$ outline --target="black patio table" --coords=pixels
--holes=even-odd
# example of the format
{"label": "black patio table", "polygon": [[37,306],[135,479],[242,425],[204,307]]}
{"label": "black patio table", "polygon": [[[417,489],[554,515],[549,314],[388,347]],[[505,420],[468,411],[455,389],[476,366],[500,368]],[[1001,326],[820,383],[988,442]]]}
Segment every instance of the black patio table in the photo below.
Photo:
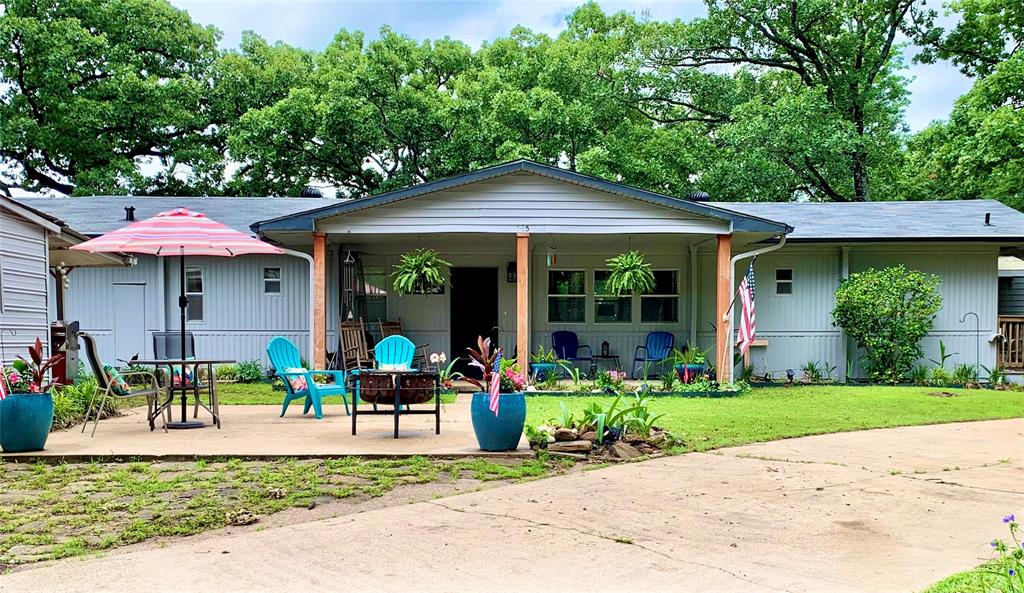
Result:
{"label": "black patio table", "polygon": [[[394,438],[399,438],[399,419],[401,415],[414,414],[435,414],[435,433],[440,434],[440,377],[438,373],[413,369],[361,369],[351,374],[355,387],[353,395],[352,418],[352,434],[356,436],[356,422],[359,415],[394,415]],[[433,381],[432,394],[435,401],[434,410],[427,410],[423,409],[415,410],[409,408],[409,400],[402,397],[402,377],[428,377]],[[385,402],[378,398],[371,402],[374,407],[373,411],[359,411],[358,403],[363,394],[361,381],[362,377],[388,377],[392,379],[392,385],[384,389],[394,392],[394,400]],[[376,410],[377,403],[394,406],[394,410]],[[411,387],[406,391],[423,392],[423,387]],[[375,387],[375,391],[384,391],[379,387]],[[423,393],[416,393],[422,399]],[[402,406],[408,408],[402,412]]]}
{"label": "black patio table", "polygon": [[[206,406],[199,397],[201,389],[205,387],[211,399],[211,404],[216,401],[216,389],[214,369],[215,365],[236,363],[234,360],[193,358],[187,359],[170,359],[136,360],[132,363],[143,366],[168,367],[167,399],[154,412],[154,418],[171,406],[176,392],[180,392],[181,406],[181,421],[167,423],[167,429],[184,429],[201,428],[205,426],[204,422],[198,419],[188,420],[187,415],[187,401],[189,393],[193,393],[198,403],[212,415],[216,426],[220,429],[220,422],[219,411]],[[201,384],[197,369],[203,366],[207,368],[207,380],[205,386]],[[180,368],[182,380],[180,385],[174,386],[173,375],[174,366]],[[191,366],[193,370],[192,381],[186,385],[183,366]]]}

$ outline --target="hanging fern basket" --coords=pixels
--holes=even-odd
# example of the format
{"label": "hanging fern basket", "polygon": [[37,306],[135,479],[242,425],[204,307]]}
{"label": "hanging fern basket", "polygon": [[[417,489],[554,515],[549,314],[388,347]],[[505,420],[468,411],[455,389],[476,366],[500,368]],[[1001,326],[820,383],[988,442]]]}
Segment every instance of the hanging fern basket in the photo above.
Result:
{"label": "hanging fern basket", "polygon": [[437,252],[431,249],[418,249],[402,255],[399,263],[394,266],[395,270],[392,274],[394,290],[400,295],[407,294],[426,294],[442,292],[446,281],[447,270],[451,267],[451,263],[441,258]]}
{"label": "hanging fern basket", "polygon": [[655,278],[652,270],[644,255],[638,251],[634,250],[616,256],[607,260],[610,270],[605,286],[610,293],[615,295],[643,293],[653,291],[655,284]]}

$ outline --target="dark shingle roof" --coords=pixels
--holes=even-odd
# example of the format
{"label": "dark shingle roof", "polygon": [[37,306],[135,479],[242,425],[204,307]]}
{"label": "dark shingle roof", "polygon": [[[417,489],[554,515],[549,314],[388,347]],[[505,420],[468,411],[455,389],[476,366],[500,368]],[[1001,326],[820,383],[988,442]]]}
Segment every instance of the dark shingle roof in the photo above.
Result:
{"label": "dark shingle roof", "polygon": [[149,197],[127,196],[84,196],[80,197],[21,197],[17,200],[32,208],[45,212],[62,220],[80,232],[94,236],[112,231],[126,225],[124,207],[134,206],[136,220],[143,220],[163,211],[181,207],[204,213],[210,218],[242,232],[251,233],[250,225],[257,221],[291,214],[320,207],[336,200],[311,198],[219,197]]}
{"label": "dark shingle roof", "polygon": [[[1024,214],[995,200],[934,201],[843,203],[779,203],[717,202],[712,205],[782,222],[795,228],[788,236],[787,241],[826,241],[837,240],[858,241],[877,240],[881,241],[936,240],[1024,240]],[[985,213],[991,213],[991,226],[985,226]]]}

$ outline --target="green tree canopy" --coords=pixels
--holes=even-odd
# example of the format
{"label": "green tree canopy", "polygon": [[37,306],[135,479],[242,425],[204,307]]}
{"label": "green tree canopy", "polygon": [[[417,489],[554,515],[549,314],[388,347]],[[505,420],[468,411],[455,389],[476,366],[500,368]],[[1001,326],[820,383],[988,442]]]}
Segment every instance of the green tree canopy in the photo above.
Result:
{"label": "green tree canopy", "polygon": [[209,89],[202,74],[216,58],[217,31],[192,23],[187,14],[160,0],[62,0],[54,3],[31,0],[4,0],[0,2],[0,88],[9,87],[0,94],[0,167],[11,170],[0,175],[0,182],[65,193],[110,193],[153,189],[140,168],[146,158],[160,161],[166,166],[184,156],[193,165],[207,159],[205,132],[210,124],[210,108],[205,99]]}

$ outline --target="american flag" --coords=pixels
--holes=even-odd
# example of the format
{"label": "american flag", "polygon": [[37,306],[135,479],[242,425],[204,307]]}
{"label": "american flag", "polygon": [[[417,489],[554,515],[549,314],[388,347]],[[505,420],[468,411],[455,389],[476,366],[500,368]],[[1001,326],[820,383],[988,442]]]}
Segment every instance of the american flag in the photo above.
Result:
{"label": "american flag", "polygon": [[739,286],[739,295],[742,307],[739,328],[739,347],[741,355],[746,355],[754,339],[756,330],[755,313],[755,276],[752,262],[749,267]]}
{"label": "american flag", "polygon": [[489,408],[497,417],[498,413],[500,399],[499,395],[501,375],[502,350],[499,348],[496,352],[495,360],[494,361],[490,378],[489,391],[490,396],[489,403]]}

